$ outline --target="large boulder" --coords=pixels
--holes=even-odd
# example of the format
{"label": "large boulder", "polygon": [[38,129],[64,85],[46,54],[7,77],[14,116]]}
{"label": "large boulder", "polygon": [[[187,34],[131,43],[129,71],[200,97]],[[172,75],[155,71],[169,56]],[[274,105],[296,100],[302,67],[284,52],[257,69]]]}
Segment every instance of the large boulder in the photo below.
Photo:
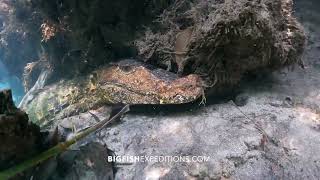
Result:
{"label": "large boulder", "polygon": [[210,1],[204,0],[198,0],[194,1],[182,0],[174,3],[162,14],[156,23],[149,27],[145,34],[135,42],[140,56],[144,61],[157,64],[171,71],[181,74],[197,73],[201,75],[206,79],[209,86],[214,90],[224,87],[229,87],[238,83],[245,74],[252,72],[259,73],[259,70],[267,69],[269,72],[299,62],[304,48],[305,40],[305,36],[302,28],[292,14],[292,0],[227,0],[223,1],[219,0]]}

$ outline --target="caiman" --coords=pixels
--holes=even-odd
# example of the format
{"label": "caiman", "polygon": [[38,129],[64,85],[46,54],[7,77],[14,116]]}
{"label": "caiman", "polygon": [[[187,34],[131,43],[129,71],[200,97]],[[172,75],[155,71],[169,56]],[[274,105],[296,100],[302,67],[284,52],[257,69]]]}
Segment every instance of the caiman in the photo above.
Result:
{"label": "caiman", "polygon": [[89,75],[68,80],[63,80],[55,84],[44,86],[31,101],[22,108],[26,110],[32,120],[40,125],[47,124],[52,118],[59,119],[73,115],[80,112],[84,112],[108,104],[116,104],[120,103],[127,104],[182,104],[192,102],[203,96],[204,93],[203,82],[198,75],[192,74],[182,77],[168,71],[154,67],[132,59],[127,59],[101,68],[93,72]]}

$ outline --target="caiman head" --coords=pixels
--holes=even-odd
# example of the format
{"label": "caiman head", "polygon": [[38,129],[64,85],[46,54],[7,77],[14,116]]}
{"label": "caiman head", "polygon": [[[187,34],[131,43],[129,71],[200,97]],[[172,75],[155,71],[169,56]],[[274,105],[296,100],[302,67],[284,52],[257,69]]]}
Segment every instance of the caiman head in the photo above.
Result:
{"label": "caiman head", "polygon": [[113,103],[136,104],[179,104],[188,103],[196,100],[203,95],[204,90],[202,81],[200,77],[194,74],[183,77],[179,77],[175,74],[164,70],[145,66],[144,64],[131,60],[125,60],[119,63],[114,64],[110,67],[101,69],[102,70],[97,71],[97,83],[100,89],[107,93],[110,99],[112,99]]}

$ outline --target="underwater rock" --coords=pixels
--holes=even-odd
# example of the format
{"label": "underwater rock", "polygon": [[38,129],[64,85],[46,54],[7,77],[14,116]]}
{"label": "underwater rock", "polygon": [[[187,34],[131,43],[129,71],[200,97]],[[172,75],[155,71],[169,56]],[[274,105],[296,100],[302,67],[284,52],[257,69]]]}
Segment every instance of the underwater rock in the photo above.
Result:
{"label": "underwater rock", "polygon": [[198,0],[194,1],[183,0],[174,2],[160,17],[153,26],[149,26],[149,28],[143,36],[135,42],[139,55],[144,61],[160,65],[180,74],[188,74],[192,73],[199,74],[203,77],[210,88],[213,92],[222,88],[230,88],[239,82],[246,73],[259,73],[259,71],[264,69],[271,71],[300,62],[305,43],[305,36],[302,28],[293,15],[292,8],[292,0],[231,0],[221,1],[217,0],[211,1]]}
{"label": "underwater rock", "polygon": [[42,151],[44,147],[42,143],[44,139],[45,135],[40,132],[40,128],[34,124],[30,122],[26,113],[16,108],[12,99],[12,95],[10,90],[0,91],[0,140],[1,144],[0,149],[0,171],[4,170],[33,156],[37,154]]}
{"label": "underwater rock", "polygon": [[[69,80],[64,80],[44,87],[37,92],[32,94],[32,100],[23,102],[21,108],[25,109],[32,121],[42,125],[50,123],[52,118],[60,119],[93,109],[94,109],[106,104],[117,104],[121,103],[126,104],[182,104],[192,102],[196,100],[202,96],[204,92],[202,81],[200,77],[193,74],[183,77],[179,77],[175,74],[153,67],[137,61],[128,59],[110,65],[99,69],[88,76],[82,76]],[[28,97],[23,98],[28,100]]]}

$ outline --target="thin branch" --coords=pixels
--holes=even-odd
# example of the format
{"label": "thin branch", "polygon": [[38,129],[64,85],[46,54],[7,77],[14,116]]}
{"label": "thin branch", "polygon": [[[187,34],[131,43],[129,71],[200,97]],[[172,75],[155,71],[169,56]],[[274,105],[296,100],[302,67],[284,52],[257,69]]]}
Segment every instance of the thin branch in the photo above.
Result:
{"label": "thin branch", "polygon": [[275,143],[265,131],[255,120],[251,118],[242,111],[234,102],[235,101],[231,101],[234,106],[240,113],[244,115],[245,118],[251,121],[251,123],[253,123],[256,129],[263,135],[267,138],[267,140],[272,142]]}
{"label": "thin branch", "polygon": [[169,54],[180,55],[185,55],[188,53],[185,51],[181,51],[183,52],[179,51],[177,51],[171,52],[173,51],[160,50],[161,52]]}

